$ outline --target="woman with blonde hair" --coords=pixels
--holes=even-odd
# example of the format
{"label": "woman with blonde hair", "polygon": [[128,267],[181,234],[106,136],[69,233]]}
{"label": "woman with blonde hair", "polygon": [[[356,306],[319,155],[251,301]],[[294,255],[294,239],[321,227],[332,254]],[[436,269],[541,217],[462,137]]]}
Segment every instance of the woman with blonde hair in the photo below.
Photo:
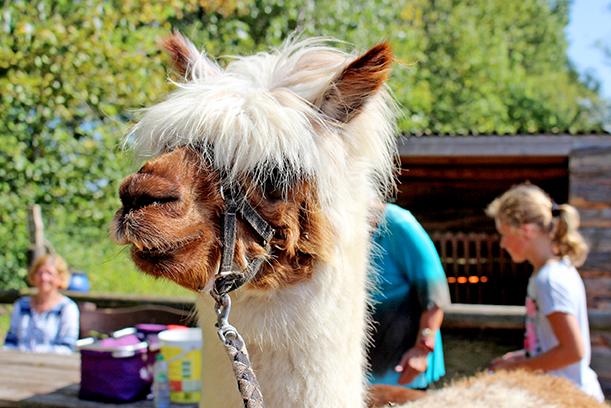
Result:
{"label": "woman with blonde hair", "polygon": [[34,295],[20,298],[14,303],[10,327],[5,340],[4,349],[16,349],[24,351],[41,352],[70,353],[74,350],[79,328],[79,313],[77,305],[71,300],[58,291],[67,287],[70,277],[66,263],[59,255],[44,255],[34,260],[28,272],[28,282],[38,290]]}
{"label": "woman with blonde hair", "polygon": [[526,330],[523,350],[508,353],[492,361],[490,368],[494,370],[504,369],[508,370],[520,368],[545,371],[571,380],[585,392],[600,401],[604,399],[596,374],[590,367],[590,343],[585,290],[583,282],[575,267],[582,265],[586,258],[588,247],[578,231],[579,217],[577,210],[568,204],[556,205],[543,190],[533,185],[524,184],[513,187],[495,200],[488,206],[486,213],[495,219],[497,229],[501,236],[501,247],[507,250],[514,262],[528,261],[535,269],[528,283],[526,303]]}

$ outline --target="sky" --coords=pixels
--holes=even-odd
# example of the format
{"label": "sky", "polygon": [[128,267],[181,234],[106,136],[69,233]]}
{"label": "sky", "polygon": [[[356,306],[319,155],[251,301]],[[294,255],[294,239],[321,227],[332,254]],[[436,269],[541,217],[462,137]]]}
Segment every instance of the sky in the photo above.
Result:
{"label": "sky", "polygon": [[611,101],[611,57],[605,60],[604,54],[596,44],[600,42],[604,43],[611,49],[611,0],[573,0],[570,12],[570,20],[566,32],[569,45],[568,53],[571,60],[575,65],[578,71],[582,75],[587,72],[592,73],[601,83],[601,95]]}

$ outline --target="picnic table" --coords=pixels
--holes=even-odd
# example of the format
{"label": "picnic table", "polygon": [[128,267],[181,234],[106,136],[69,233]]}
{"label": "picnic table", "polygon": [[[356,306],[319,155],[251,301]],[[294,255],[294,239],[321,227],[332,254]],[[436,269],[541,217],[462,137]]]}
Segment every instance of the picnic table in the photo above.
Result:
{"label": "picnic table", "polygon": [[40,353],[30,353],[6,350],[0,350],[0,407],[43,407],[92,408],[96,407],[153,408],[153,401],[141,401],[124,404],[111,404],[82,400],[78,398],[80,375],[80,354],[64,355]]}

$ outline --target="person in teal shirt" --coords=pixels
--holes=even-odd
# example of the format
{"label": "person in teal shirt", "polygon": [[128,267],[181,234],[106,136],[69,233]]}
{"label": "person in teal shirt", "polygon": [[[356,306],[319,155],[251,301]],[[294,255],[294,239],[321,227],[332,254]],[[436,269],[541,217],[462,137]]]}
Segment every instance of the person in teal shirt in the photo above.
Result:
{"label": "person in teal shirt", "polygon": [[443,309],[451,302],[445,274],[433,243],[425,231],[410,212],[396,205],[385,204],[384,215],[373,236],[374,246],[371,260],[377,275],[377,282],[372,292],[374,329],[372,346],[369,352],[369,360],[371,368],[370,379],[373,384],[403,385],[410,388],[425,389],[445,374],[441,335],[439,329],[443,319]]}

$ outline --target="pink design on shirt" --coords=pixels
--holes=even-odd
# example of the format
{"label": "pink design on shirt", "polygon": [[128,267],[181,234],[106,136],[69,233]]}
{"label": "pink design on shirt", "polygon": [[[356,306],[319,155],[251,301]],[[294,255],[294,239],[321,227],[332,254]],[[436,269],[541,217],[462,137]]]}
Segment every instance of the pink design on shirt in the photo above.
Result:
{"label": "pink design on shirt", "polygon": [[531,298],[527,296],[526,301],[526,315],[531,318],[536,318],[537,308],[536,302]]}
{"label": "pink design on shirt", "polygon": [[531,356],[535,355],[538,343],[537,339],[536,328],[535,323],[537,310],[537,306],[535,301],[529,297],[527,297],[525,307],[526,305],[526,318],[524,344],[524,348]]}

